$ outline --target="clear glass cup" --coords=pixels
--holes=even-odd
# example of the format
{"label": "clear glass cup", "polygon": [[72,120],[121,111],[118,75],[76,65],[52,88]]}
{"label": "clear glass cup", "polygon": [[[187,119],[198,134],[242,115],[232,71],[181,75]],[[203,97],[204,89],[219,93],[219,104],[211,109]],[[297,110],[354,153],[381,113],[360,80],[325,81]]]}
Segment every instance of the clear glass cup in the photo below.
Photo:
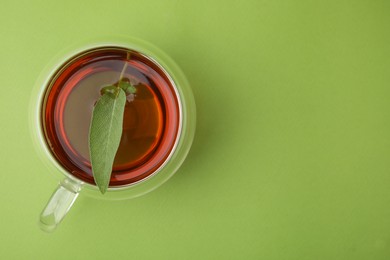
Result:
{"label": "clear glass cup", "polygon": [[[47,65],[36,82],[32,95],[30,111],[30,125],[34,143],[37,152],[48,168],[48,173],[57,180],[59,184],[40,216],[39,224],[43,231],[53,232],[69,210],[80,193],[97,199],[114,200],[130,199],[150,192],[168,180],[178,169],[186,157],[191,145],[194,136],[196,119],[196,110],[193,95],[185,75],[172,59],[159,49],[149,43],[136,39],[125,37],[110,37],[110,39],[95,39],[82,42],[62,52]],[[45,100],[45,92],[54,74],[68,60],[78,54],[90,49],[105,46],[124,48],[138,52],[148,57],[161,67],[167,75],[175,89],[176,95],[179,105],[179,128],[174,146],[169,155],[158,169],[149,176],[137,182],[128,185],[113,187],[109,187],[106,193],[102,195],[96,186],[83,181],[70,174],[51,153],[44,136],[42,123],[42,105]]]}

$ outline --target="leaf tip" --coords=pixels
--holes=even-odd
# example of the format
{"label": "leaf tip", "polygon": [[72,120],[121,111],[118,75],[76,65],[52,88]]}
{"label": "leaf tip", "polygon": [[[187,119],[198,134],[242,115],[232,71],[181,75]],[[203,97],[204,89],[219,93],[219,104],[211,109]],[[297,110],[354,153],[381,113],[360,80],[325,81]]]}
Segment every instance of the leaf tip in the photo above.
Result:
{"label": "leaf tip", "polygon": [[105,184],[107,183],[101,184],[102,183],[97,183],[98,188],[101,193],[101,194],[105,194],[108,189],[109,183]]}

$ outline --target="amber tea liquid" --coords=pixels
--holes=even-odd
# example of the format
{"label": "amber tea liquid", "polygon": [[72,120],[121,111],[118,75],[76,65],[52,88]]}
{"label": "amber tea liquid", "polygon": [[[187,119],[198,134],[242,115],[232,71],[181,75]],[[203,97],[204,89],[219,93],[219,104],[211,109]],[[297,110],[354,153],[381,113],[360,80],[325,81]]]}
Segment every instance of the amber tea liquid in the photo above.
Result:
{"label": "amber tea liquid", "polygon": [[[136,95],[128,95],[124,113],[123,131],[118,151],[115,158],[110,182],[110,186],[118,186],[130,184],[143,179],[155,172],[165,161],[174,147],[177,140],[180,121],[179,101],[173,83],[163,69],[152,60],[141,54],[124,48],[112,47],[102,47],[86,51],[67,61],[55,74],[46,90],[44,102],[42,106],[42,125],[47,145],[56,159],[68,172],[84,182],[94,184],[89,157],[88,136],[93,107],[100,96],[100,90],[105,86],[115,84],[119,79],[120,74],[125,62],[128,64],[124,75],[137,89]],[[130,52],[130,59],[126,58]]]}

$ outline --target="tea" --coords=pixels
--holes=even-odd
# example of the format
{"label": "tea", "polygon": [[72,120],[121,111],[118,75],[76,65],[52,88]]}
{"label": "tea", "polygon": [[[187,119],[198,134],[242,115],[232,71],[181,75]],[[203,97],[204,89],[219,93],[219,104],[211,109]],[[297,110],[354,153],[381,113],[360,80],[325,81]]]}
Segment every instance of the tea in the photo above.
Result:
{"label": "tea", "polygon": [[115,84],[118,80],[125,61],[127,65],[124,75],[137,89],[136,95],[128,95],[124,114],[123,131],[118,151],[115,158],[110,182],[110,186],[119,186],[134,183],[150,175],[164,163],[175,145],[180,125],[180,107],[175,88],[171,79],[163,69],[151,59],[144,55],[128,49],[115,47],[101,47],[86,51],[70,59],[54,74],[46,90],[45,101],[42,105],[42,120],[45,138],[48,146],[56,159],[68,172],[83,181],[94,184],[89,157],[88,136],[93,107],[100,96],[101,89],[105,86]]}

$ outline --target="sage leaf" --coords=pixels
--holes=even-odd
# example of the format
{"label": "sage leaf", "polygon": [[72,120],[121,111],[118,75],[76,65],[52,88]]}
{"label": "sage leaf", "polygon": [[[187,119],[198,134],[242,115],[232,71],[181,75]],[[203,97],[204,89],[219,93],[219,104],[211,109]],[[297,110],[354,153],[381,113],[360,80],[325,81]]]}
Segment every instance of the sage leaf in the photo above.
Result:
{"label": "sage leaf", "polygon": [[120,87],[126,94],[127,95],[134,94],[136,93],[136,89],[135,86],[134,86],[129,82],[124,81],[120,81],[118,85],[118,87]]}
{"label": "sage leaf", "polygon": [[126,93],[120,88],[116,88],[116,92],[107,92],[102,95],[96,104],[93,111],[89,135],[89,148],[92,170],[95,182],[102,194],[106,192],[109,185],[114,159],[120,143],[122,132],[124,110],[126,102]]}

